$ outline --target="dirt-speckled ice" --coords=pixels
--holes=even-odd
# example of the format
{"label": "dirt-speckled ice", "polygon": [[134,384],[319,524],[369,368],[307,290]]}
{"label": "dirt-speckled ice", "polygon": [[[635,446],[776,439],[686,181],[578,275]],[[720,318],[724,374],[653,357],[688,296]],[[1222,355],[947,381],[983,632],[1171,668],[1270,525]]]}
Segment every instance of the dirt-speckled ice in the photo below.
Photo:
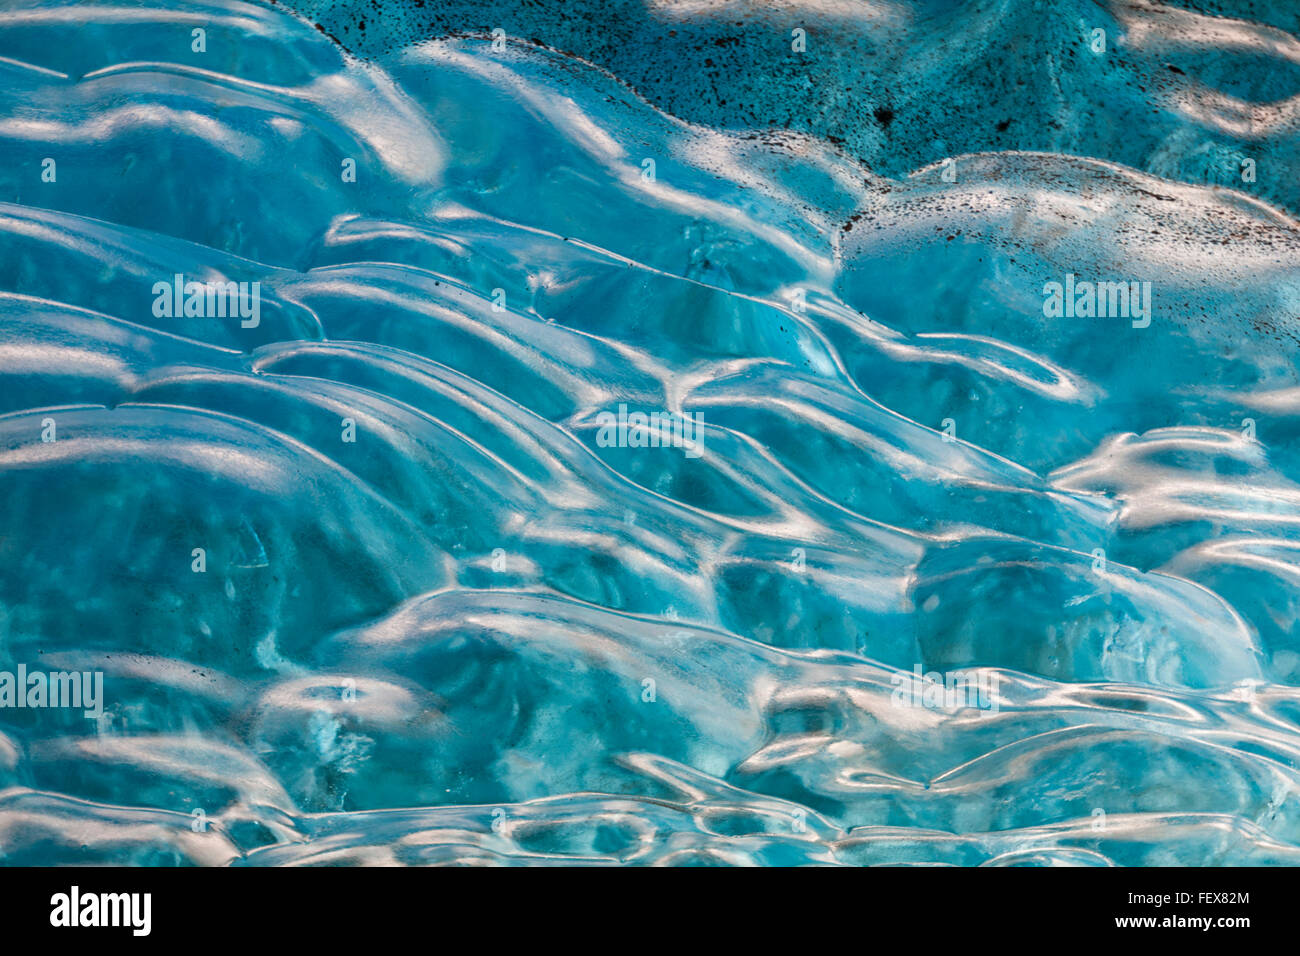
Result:
{"label": "dirt-speckled ice", "polygon": [[[386,5],[2,0],[0,36],[0,863],[594,863],[1300,864],[1300,137],[1300,30],[1290,3],[1197,3],[612,2]],[[101,716],[49,705],[60,675],[102,675]]]}

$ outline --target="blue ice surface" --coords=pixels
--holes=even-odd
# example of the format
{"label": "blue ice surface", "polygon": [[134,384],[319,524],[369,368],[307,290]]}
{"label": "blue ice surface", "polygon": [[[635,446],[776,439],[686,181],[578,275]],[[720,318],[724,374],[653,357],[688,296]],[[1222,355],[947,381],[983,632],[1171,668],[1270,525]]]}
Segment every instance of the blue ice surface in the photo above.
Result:
{"label": "blue ice surface", "polygon": [[[102,673],[105,712],[0,706],[0,863],[443,864],[1300,864],[1300,131],[1300,30],[1292,3],[721,3],[440,3],[381,9],[356,1],[91,3],[5,0],[0,28],[0,672]],[[236,284],[238,308],[185,307],[185,282]]]}

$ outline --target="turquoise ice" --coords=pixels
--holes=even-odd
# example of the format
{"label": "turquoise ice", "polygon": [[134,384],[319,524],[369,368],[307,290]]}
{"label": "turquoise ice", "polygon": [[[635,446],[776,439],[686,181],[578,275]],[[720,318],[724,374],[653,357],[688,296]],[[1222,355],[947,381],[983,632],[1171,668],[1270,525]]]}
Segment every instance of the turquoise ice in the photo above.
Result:
{"label": "turquoise ice", "polygon": [[[72,708],[0,706],[0,861],[10,864],[578,863],[1300,864],[1300,191],[1295,104],[1300,91],[1300,25],[1290,4],[1063,3],[439,3],[377,15],[364,3],[2,2],[0,35],[0,672],[102,673],[104,717]],[[993,698],[934,702],[926,675],[975,677]],[[1046,288],[1067,285],[1091,304],[1053,313]],[[665,424],[617,431],[601,430],[609,415]],[[670,428],[698,422],[698,455]]]}

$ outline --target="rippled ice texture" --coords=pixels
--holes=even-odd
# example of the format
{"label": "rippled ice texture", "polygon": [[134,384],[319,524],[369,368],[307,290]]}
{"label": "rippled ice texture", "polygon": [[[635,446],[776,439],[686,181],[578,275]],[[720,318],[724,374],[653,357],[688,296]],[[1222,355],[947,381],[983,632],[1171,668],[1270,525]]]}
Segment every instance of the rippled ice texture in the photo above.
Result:
{"label": "rippled ice texture", "polygon": [[[0,29],[0,667],[103,672],[105,717],[68,709],[0,709],[0,859],[7,863],[428,863],[432,862],[1300,864],[1300,231],[1300,46],[1293,3],[698,2],[438,3],[382,10],[354,0],[282,4],[4,1]],[[1044,315],[1046,281],[1150,281],[1152,321]],[[260,283],[260,319],[155,315],[153,284],[173,278]],[[619,408],[700,415],[702,453],[603,442],[600,415]],[[974,676],[994,692],[975,702],[929,699],[922,674]]]}

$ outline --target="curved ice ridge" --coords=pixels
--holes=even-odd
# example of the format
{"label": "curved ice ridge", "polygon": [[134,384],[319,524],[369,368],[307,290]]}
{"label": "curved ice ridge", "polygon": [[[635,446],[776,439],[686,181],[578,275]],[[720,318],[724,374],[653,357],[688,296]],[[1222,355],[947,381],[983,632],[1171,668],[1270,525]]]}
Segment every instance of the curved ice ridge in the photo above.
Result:
{"label": "curved ice ridge", "polygon": [[[500,38],[441,3],[434,37],[416,15],[367,21],[364,44],[280,7],[231,2],[148,5],[18,2],[0,15],[0,258],[0,667],[104,673],[104,712],[0,708],[0,861],[233,864],[475,862],[1109,864],[1300,864],[1300,255],[1292,101],[1296,42],[1282,12],[1255,10],[1259,22],[1130,3],[1107,8],[1138,59],[1112,66],[1102,95],[1060,57],[1059,7],[1021,32],[1053,38],[1055,94],[1018,93],[1067,117],[1104,107],[1136,116],[1135,77],[1177,39],[1191,52],[1140,143],[1079,135],[934,153],[935,56],[900,4],[836,8],[837,32],[915,48],[891,100],[891,149],[836,134],[830,104],[786,130],[770,99],[731,99],[723,112],[687,108],[697,72],[633,69],[665,58],[654,23],[703,36],[721,23],[721,5],[639,7],[624,60],[576,47],[575,20],[555,21],[550,43]],[[1150,282],[1149,318],[1046,315],[1045,282]],[[1273,124],[1231,134],[1260,145],[1260,189],[1202,175],[1231,109]],[[695,448],[607,440],[619,410],[698,422]],[[173,308],[174,278],[257,291],[257,314]],[[1031,5],[983,3],[951,12],[911,11],[940,38],[956,18],[999,49],[998,21]],[[877,89],[880,71],[818,59],[814,88]],[[927,697],[933,673],[974,677],[978,702]],[[787,96],[775,55],[746,80],[751,96]],[[741,47],[756,45],[774,17],[746,5]],[[975,131],[1015,99],[970,106],[959,120]]]}

